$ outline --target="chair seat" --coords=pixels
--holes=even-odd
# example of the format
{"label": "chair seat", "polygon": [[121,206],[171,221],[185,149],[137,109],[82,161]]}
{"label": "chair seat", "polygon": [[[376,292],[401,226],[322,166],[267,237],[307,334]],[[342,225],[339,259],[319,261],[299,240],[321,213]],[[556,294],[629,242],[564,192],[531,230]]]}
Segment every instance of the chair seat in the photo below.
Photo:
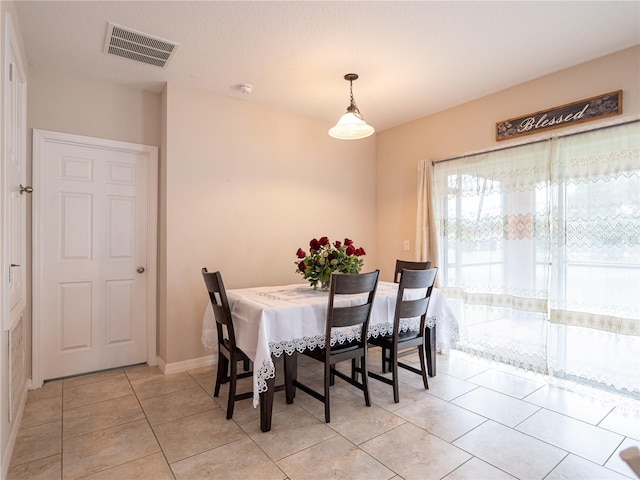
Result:
{"label": "chair seat", "polygon": [[[358,349],[359,345],[357,341],[353,341],[342,344],[337,344],[330,347],[332,354],[337,354],[354,350]],[[313,349],[308,349],[301,353],[307,356],[311,357],[315,359],[324,360],[326,353],[326,348],[317,348]]]}
{"label": "chair seat", "polygon": [[[407,347],[412,346],[415,344],[420,343],[420,339],[419,335],[417,331],[408,331],[406,332],[400,332],[398,336],[398,340],[399,348],[403,348],[402,343],[405,343]],[[386,348],[391,348],[394,342],[393,335],[387,335],[369,339],[369,344]],[[407,343],[414,339],[419,340],[416,342]]]}
{"label": "chair seat", "polygon": [[[399,342],[410,340],[414,338],[418,338],[420,332],[414,331],[409,330],[405,332],[399,332],[398,337]],[[389,335],[381,335],[377,337],[369,339],[369,343],[377,344],[382,343],[386,343],[390,344],[393,343],[393,335],[391,334]]]}
{"label": "chair seat", "polygon": [[398,336],[401,341],[405,340],[409,340],[413,338],[417,338],[420,332],[416,331],[407,331],[405,332],[399,332]]}

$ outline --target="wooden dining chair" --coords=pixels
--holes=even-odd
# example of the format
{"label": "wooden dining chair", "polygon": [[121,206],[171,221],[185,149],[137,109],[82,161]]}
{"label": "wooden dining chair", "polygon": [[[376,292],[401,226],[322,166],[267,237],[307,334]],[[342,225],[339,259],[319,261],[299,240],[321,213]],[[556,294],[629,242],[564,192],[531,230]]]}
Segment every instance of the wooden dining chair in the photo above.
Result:
{"label": "wooden dining chair", "polygon": [[[430,350],[428,328],[426,324],[428,307],[438,268],[427,270],[403,270],[400,279],[393,322],[393,332],[386,336],[371,337],[368,341],[370,345],[382,347],[383,353],[388,352],[389,356],[385,359],[383,354],[383,362],[388,364],[392,374],[391,379],[372,372],[367,373],[370,377],[393,386],[394,403],[399,403],[398,368],[399,366],[422,376],[424,387],[428,390],[426,355]],[[399,361],[398,357],[412,352],[417,348],[420,359],[420,371],[412,366]],[[402,331],[400,325],[402,320],[420,317],[419,331]],[[418,298],[411,294],[411,299],[405,298],[405,293],[412,291],[423,291]]]}
{"label": "wooden dining chair", "polygon": [[412,270],[427,270],[431,268],[431,261],[422,262],[408,261],[396,259],[396,263],[394,277],[394,283],[399,283],[402,272],[403,269]]}
{"label": "wooden dining chair", "polygon": [[[394,283],[399,283],[403,269],[412,270],[427,270],[431,268],[431,262],[429,261],[422,262],[401,260],[397,258],[396,263],[394,277]],[[383,348],[381,353],[382,365],[382,372],[387,374],[390,363],[389,352]],[[432,375],[432,364],[429,360],[428,365],[429,375]],[[435,346],[435,332],[433,332],[433,343]],[[430,360],[431,349],[426,357]]]}
{"label": "wooden dining chair", "polygon": [[[379,269],[370,273],[356,274],[338,274],[334,272],[331,276],[325,334],[325,348],[306,349],[304,354],[324,364],[324,390],[322,394],[296,380],[296,352],[292,355],[285,355],[286,402],[292,404],[296,387],[324,403],[325,409],[325,422],[330,423],[330,386],[334,384],[336,375],[363,391],[366,406],[371,406],[368,386],[367,369],[367,335],[371,312],[379,277]],[[331,345],[332,332],[338,327],[361,327],[360,338]],[[336,364],[346,360],[352,360],[352,372],[351,377],[335,369]],[[348,305],[340,304],[340,298],[349,295],[359,295],[361,302],[350,301]],[[361,380],[358,383],[355,367],[356,359],[360,362]]]}
{"label": "wooden dining chair", "polygon": [[[232,419],[235,401],[252,398],[254,392],[250,391],[245,393],[236,394],[237,379],[245,378],[254,375],[249,369],[250,358],[236,345],[235,333],[228,301],[222,277],[220,271],[208,272],[207,268],[202,268],[202,273],[209,295],[215,317],[218,340],[218,363],[216,380],[214,390],[214,397],[218,397],[221,384],[229,382],[229,392],[227,406],[226,419]],[[242,360],[244,367],[244,372],[238,373],[237,365]]]}

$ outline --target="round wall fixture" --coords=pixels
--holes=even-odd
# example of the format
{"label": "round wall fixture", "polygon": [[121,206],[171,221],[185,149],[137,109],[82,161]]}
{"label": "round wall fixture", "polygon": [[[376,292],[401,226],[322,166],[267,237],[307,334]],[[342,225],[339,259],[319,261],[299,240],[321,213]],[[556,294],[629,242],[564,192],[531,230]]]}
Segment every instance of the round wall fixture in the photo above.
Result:
{"label": "round wall fixture", "polygon": [[243,94],[249,94],[252,92],[253,88],[253,86],[249,84],[245,83],[240,83],[242,84],[238,84],[237,87]]}

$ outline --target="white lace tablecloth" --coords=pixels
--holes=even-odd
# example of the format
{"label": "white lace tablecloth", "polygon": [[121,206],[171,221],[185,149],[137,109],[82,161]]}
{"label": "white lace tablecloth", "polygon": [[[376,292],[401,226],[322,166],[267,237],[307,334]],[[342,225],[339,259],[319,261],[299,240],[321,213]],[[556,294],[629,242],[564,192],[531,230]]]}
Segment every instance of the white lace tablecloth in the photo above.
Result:
{"label": "white lace tablecloth", "polygon": [[[259,405],[259,394],[267,389],[267,379],[275,377],[275,368],[271,356],[280,356],[283,352],[290,355],[296,350],[301,352],[308,348],[324,347],[324,336],[329,293],[313,290],[307,283],[294,285],[227,290],[238,346],[254,361],[253,390],[253,406]],[[428,311],[428,322],[430,326],[436,324],[437,349],[446,354],[457,338],[457,321],[446,299],[438,289],[433,289]],[[372,311],[368,334],[374,336],[391,333],[398,285],[390,282],[379,282]],[[217,352],[217,336],[212,308],[209,302],[205,311],[203,322],[202,342],[206,349]],[[331,345],[360,337],[360,328],[343,328],[334,330],[331,340]],[[401,330],[419,330],[419,318],[403,321]],[[341,300],[340,304],[361,303],[355,295],[352,299]]]}

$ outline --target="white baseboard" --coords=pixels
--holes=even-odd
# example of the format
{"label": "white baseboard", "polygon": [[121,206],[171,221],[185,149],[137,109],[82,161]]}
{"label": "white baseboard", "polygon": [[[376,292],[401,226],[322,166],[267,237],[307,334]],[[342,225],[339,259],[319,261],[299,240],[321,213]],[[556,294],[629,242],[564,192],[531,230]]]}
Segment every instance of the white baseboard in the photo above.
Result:
{"label": "white baseboard", "polygon": [[201,357],[180,362],[166,364],[162,359],[158,358],[158,368],[165,374],[171,374],[185,371],[217,364],[217,356],[213,355],[208,355],[210,356]]}
{"label": "white baseboard", "polygon": [[25,383],[25,388],[19,408],[16,413],[11,431],[5,450],[2,455],[1,464],[0,479],[7,479],[11,459],[16,442],[18,432],[20,427],[26,403],[29,387],[30,389],[30,378]]}
{"label": "white baseboard", "polygon": [[156,364],[160,371],[164,373],[165,373],[165,367],[166,365],[162,358],[158,357],[156,359]]}

